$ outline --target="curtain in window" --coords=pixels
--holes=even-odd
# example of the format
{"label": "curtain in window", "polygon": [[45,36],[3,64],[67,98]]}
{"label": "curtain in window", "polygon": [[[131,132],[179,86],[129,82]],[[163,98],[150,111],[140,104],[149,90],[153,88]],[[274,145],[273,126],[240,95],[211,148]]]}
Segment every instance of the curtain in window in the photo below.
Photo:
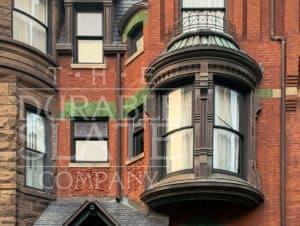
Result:
{"label": "curtain in window", "polygon": [[223,8],[224,6],[224,0],[204,0],[206,1],[198,0],[183,0],[183,8]]}
{"label": "curtain in window", "polygon": [[30,112],[27,112],[26,121],[26,180],[26,185],[32,187],[43,189],[44,183],[43,179],[44,165],[44,159],[46,152],[46,119],[38,114]]}
{"label": "curtain in window", "polygon": [[[13,35],[15,40],[21,41],[38,49],[44,52],[47,52],[47,30],[46,32],[48,14],[47,13],[47,1],[45,0],[36,1],[32,0],[15,0],[15,9],[21,10],[19,11],[15,10],[13,14]],[[33,18],[37,19],[40,23],[36,22]],[[29,16],[23,13],[29,14]]]}
{"label": "curtain in window", "polygon": [[193,168],[193,130],[191,129],[187,129],[185,130],[179,131],[172,134],[167,137],[166,148],[166,172],[169,173],[185,169],[189,169]]}
{"label": "curtain in window", "polygon": [[44,177],[43,172],[44,174],[44,155],[42,154],[37,153],[33,152],[27,150],[26,161],[26,185],[32,187],[40,189],[43,189],[44,187]]}
{"label": "curtain in window", "polygon": [[47,10],[47,0],[15,0],[14,2],[14,6],[15,8],[27,13],[28,14],[42,22],[43,24],[47,24],[47,19],[48,15]]}
{"label": "curtain in window", "polygon": [[44,117],[34,113],[28,112],[27,115],[27,123],[26,127],[27,131],[27,148],[38,151],[42,153],[46,153],[46,139],[45,141],[46,136],[45,131],[46,133],[46,128],[45,121]]}
{"label": "curtain in window", "polygon": [[76,152],[76,156],[75,156],[77,161],[96,162],[103,162],[108,161],[108,145],[106,140],[76,140],[75,143]]}
{"label": "curtain in window", "polygon": [[108,133],[108,126],[107,122],[91,122],[85,121],[81,122],[74,122],[74,127],[75,159],[76,161],[89,162],[104,162],[108,161],[108,143],[107,139]]}
{"label": "curtain in window", "polygon": [[184,87],[171,92],[166,96],[165,96],[163,101],[164,111],[164,117],[166,121],[166,137],[165,135],[166,143],[166,172],[169,173],[185,169],[191,169],[193,166],[193,129],[191,128],[192,122],[192,91],[190,87]]}
{"label": "curtain in window", "polygon": [[76,36],[78,54],[77,59],[79,63],[99,63],[103,62],[103,23],[103,16],[101,12],[97,13],[85,12],[77,12],[77,32]]}
{"label": "curtain in window", "polygon": [[102,17],[102,13],[77,13],[77,35],[80,36],[102,36],[103,26]]}
{"label": "curtain in window", "polygon": [[239,93],[226,87],[216,86],[215,89],[215,117],[214,140],[213,168],[220,169],[230,171],[238,174],[239,167],[240,143],[241,136],[240,129],[240,103],[241,97]]}
{"label": "curtain in window", "polygon": [[219,169],[225,170],[237,173],[238,172],[239,154],[239,136],[229,132],[219,129],[215,129],[214,132],[214,151],[213,162],[214,168]]}
{"label": "curtain in window", "polygon": [[164,118],[165,118],[167,123],[166,126],[166,132],[169,132],[173,130],[178,129],[185,126],[188,126],[192,124],[192,91],[188,86],[187,88],[183,88],[175,89],[177,90],[170,92],[167,96],[166,95],[164,100],[165,110],[164,114],[165,114]]}

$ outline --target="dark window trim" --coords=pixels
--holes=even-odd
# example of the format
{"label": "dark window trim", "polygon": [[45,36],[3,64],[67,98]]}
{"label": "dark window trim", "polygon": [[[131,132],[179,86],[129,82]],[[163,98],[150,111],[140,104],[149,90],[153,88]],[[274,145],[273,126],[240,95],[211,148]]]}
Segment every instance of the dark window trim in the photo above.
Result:
{"label": "dark window trim", "polygon": [[[144,111],[144,106],[142,105],[139,106],[130,112],[128,114],[129,120],[128,120],[130,128],[129,131],[129,150],[128,157],[131,158],[132,158],[144,152],[144,115],[143,118],[143,125],[136,128],[134,127],[135,123],[135,119],[139,117],[141,113],[142,115]],[[142,133],[143,139],[143,146],[142,150],[136,150],[135,143],[135,137]]]}
{"label": "dark window trim", "polygon": [[[166,168],[166,140],[168,136],[174,133],[185,130],[192,129],[193,131],[193,156],[192,158],[194,159],[194,146],[195,142],[194,133],[194,100],[195,96],[194,87],[194,82],[190,81],[186,81],[180,84],[173,84],[172,88],[170,90],[162,91],[158,93],[159,99],[158,97],[159,101],[158,107],[161,117],[161,118],[160,122],[164,124],[160,129],[158,136],[160,137],[161,141],[159,145],[159,148],[161,153],[163,157],[163,160],[161,160],[162,167],[160,180],[166,178],[170,176],[170,177],[175,175],[193,171],[194,167],[194,162],[193,160],[193,164],[192,168],[187,169],[183,169],[178,171],[167,173]],[[191,103],[192,109],[191,120],[191,125],[186,126],[178,128],[175,129],[167,132],[165,130],[165,125],[166,121],[164,113],[164,108],[162,107],[163,103],[163,96],[168,94],[178,89],[185,88],[183,87],[188,87],[191,89],[192,93],[192,98]]]}
{"label": "dark window trim", "polygon": [[[105,23],[106,17],[105,19],[103,4],[99,3],[92,3],[94,4],[86,3],[77,3],[79,4],[74,4],[73,11],[73,40],[73,59],[74,63],[83,64],[103,64],[104,62],[104,41]],[[77,14],[80,13],[101,13],[102,15],[102,36],[87,36],[77,35]],[[81,40],[97,40],[102,41],[103,50],[102,53],[102,62],[79,62],[78,49],[78,41]]]}
{"label": "dark window trim", "polygon": [[[70,119],[71,121],[71,132],[70,130],[71,136],[71,162],[74,163],[109,163],[109,118],[107,117],[74,117]],[[107,159],[106,161],[77,161],[76,158],[76,141],[81,140],[86,140],[86,137],[76,137],[75,139],[75,129],[74,124],[77,122],[89,123],[94,122],[103,122],[107,123],[107,136],[103,137],[89,137],[88,141],[89,140],[97,140],[102,141],[100,140],[107,141],[107,150],[108,154]]]}
{"label": "dark window trim", "polygon": [[[45,54],[49,54],[52,41],[51,36],[48,34],[51,34],[52,26],[52,18],[51,14],[52,2],[54,0],[47,0],[47,24],[45,24],[38,19],[34,17],[30,14],[20,9],[16,8],[15,7],[14,1],[12,1],[13,14],[12,12],[11,15],[11,23],[12,27],[11,31],[12,39],[14,36],[13,32],[14,22],[14,12],[20,13],[21,14],[36,22],[44,28],[45,28],[46,32],[46,50]],[[24,42],[21,42],[32,47],[42,52],[44,52],[43,51],[31,45]]]}
{"label": "dark window trim", "polygon": [[[25,119],[25,137],[26,135],[25,142],[25,158],[26,156],[25,163],[25,167],[27,164],[27,151],[32,152],[43,155],[43,173],[45,173],[46,164],[46,159],[49,155],[50,145],[50,137],[49,139],[50,131],[50,121],[47,117],[47,115],[51,115],[51,113],[49,112],[44,111],[44,110],[34,106],[26,103],[24,107]],[[45,130],[45,135],[46,149],[45,153],[41,152],[37,150],[33,149],[27,147],[27,112],[33,113],[41,116],[45,118],[46,122]],[[46,187],[45,185],[46,181],[45,174],[43,176],[43,189],[31,186],[27,184],[27,166],[24,172],[24,184],[23,186],[28,188],[46,192]]]}
{"label": "dark window trim", "polygon": [[[239,144],[238,173],[227,170],[215,168],[213,166],[213,157],[212,160],[212,172],[215,173],[219,173],[231,175],[243,178],[244,170],[243,171],[244,165],[244,156],[246,155],[245,150],[246,152],[245,143],[245,131],[246,129],[244,123],[244,118],[246,118],[244,113],[247,111],[245,104],[246,100],[246,93],[225,82],[224,83],[217,79],[214,81],[213,96],[213,127],[212,140],[212,144],[214,144],[214,132],[215,129],[219,129],[227,131],[239,136]],[[240,117],[239,122],[240,120],[240,126],[239,131],[223,126],[216,125],[215,122],[215,86],[219,86],[227,88],[231,90],[235,91],[241,95],[242,99],[239,110]]]}

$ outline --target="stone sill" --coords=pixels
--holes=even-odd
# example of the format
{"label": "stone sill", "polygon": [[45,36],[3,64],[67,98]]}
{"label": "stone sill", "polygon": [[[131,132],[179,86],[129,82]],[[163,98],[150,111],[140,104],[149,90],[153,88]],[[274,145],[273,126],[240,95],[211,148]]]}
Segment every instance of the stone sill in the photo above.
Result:
{"label": "stone sill", "polygon": [[101,64],[89,64],[81,63],[79,64],[71,64],[71,68],[74,69],[106,69],[107,67],[105,63]]}
{"label": "stone sill", "polygon": [[41,197],[42,198],[54,200],[56,199],[56,196],[53,194],[51,194],[45,191],[36,189],[35,188],[27,187],[23,187],[16,190],[18,190],[18,191],[31,196]]}
{"label": "stone sill", "polygon": [[127,166],[132,164],[142,159],[143,157],[144,159],[144,152],[143,152],[139,154],[138,155],[131,158],[125,161],[125,165],[127,165]]}
{"label": "stone sill", "polygon": [[76,163],[70,163],[69,162],[68,167],[73,168],[105,168],[110,167],[110,163],[78,163],[74,162]]}
{"label": "stone sill", "polygon": [[141,55],[144,51],[144,49],[142,49],[138,51],[129,57],[125,62],[125,66],[126,66],[131,63],[134,59]]}

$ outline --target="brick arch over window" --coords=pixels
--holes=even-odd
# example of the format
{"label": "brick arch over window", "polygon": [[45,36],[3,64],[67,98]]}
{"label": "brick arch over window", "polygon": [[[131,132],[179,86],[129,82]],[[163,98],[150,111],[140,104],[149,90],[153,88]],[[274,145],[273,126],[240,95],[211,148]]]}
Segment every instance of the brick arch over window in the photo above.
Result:
{"label": "brick arch over window", "polygon": [[144,24],[147,19],[148,16],[147,11],[148,7],[147,3],[143,2],[138,2],[128,9],[126,13],[124,14],[119,23],[118,26],[119,33],[120,33],[122,38],[122,42],[126,42],[127,40],[128,34],[136,25],[141,23]]}

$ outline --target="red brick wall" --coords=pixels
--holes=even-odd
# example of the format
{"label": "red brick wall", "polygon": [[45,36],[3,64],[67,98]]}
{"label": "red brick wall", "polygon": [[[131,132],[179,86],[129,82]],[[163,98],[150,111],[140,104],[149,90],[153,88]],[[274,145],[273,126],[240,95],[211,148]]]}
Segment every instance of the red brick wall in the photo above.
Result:
{"label": "red brick wall", "polygon": [[[59,120],[58,139],[58,148],[57,157],[58,161],[57,184],[58,196],[86,196],[90,195],[99,196],[115,196],[115,180],[117,180],[115,172],[115,155],[116,149],[115,145],[116,133],[116,124],[114,119],[109,119],[109,155],[110,167],[93,168],[81,167],[68,167],[70,161],[71,147],[71,136],[70,119],[63,119]],[[71,59],[72,58],[64,56],[65,57],[59,57],[59,64],[61,68],[58,75],[59,91],[59,102],[58,106],[61,112],[63,110],[64,103],[70,101],[73,96],[82,96],[90,102],[99,102],[99,100],[106,100],[110,102],[115,102],[115,91],[116,67],[116,59],[112,57],[107,57],[106,60],[107,69],[103,70],[102,69],[94,71],[91,69],[70,69]]]}
{"label": "red brick wall", "polygon": [[[280,225],[279,176],[280,145],[279,141],[280,131],[279,122],[280,110],[280,98],[263,98],[262,103],[262,110],[257,121],[257,166],[261,174],[262,184],[262,190],[266,199],[262,205],[252,210],[245,211],[229,212],[222,217],[220,212],[218,220],[225,225],[254,226],[275,226]],[[228,18],[236,27],[238,40],[241,48],[263,66],[264,70],[262,82],[258,85],[260,89],[280,89],[280,43],[270,41],[270,0],[242,0],[240,1],[229,1]],[[165,45],[161,36],[161,30],[167,32],[176,17],[176,10],[173,5],[174,1],[165,1],[165,24],[161,24],[160,15],[161,15],[160,4],[153,0],[149,0],[148,20],[144,27],[144,38],[145,48],[142,54],[124,68],[122,86],[127,89],[122,90],[122,95],[129,96],[145,86],[142,74],[143,68],[148,66],[151,61],[163,51]],[[102,94],[110,101],[115,101],[115,71],[116,61],[114,57],[107,58],[107,74],[106,85],[100,84],[101,77],[96,79],[95,85],[91,85],[90,71],[81,71],[81,77],[77,78],[73,74],[77,71],[69,69],[70,57],[60,57],[59,62],[64,69],[60,72],[59,79],[60,88],[69,88],[80,87],[80,90],[60,90],[59,95],[83,94],[88,96],[89,100],[97,100]],[[300,225],[300,213],[299,209],[300,193],[297,182],[300,169],[300,126],[298,126],[299,104],[296,112],[287,114],[287,162],[288,166],[287,193],[287,213],[288,225]],[[298,58],[300,54],[299,35],[299,12],[300,4],[298,0],[285,0],[284,12],[278,10],[281,16],[286,15],[281,20],[285,22],[280,28],[285,30],[288,40],[287,74],[298,75]],[[145,125],[145,156],[141,160],[122,168],[123,194],[133,200],[138,201],[139,195],[144,189],[140,182],[144,176],[149,158],[149,149],[150,141],[148,135],[148,125],[146,120]],[[65,170],[71,173],[74,179],[78,173],[82,175],[86,173],[106,172],[110,175],[114,175],[115,170],[114,165],[115,142],[114,123],[110,123],[110,153],[112,153],[111,167],[98,169],[76,168],[67,168],[68,160],[62,160],[58,161],[59,171]],[[99,195],[114,195],[114,185],[111,190],[108,183],[103,183],[99,189],[91,189],[85,184],[77,188],[73,187],[65,190],[58,189],[58,194],[62,196]],[[58,155],[68,155],[70,153],[69,120],[61,120],[59,128]],[[123,166],[128,158],[127,130],[125,126],[122,130],[122,160]],[[129,181],[130,175],[135,179]],[[113,89],[102,90],[108,87]],[[66,181],[62,179],[62,183]]]}

